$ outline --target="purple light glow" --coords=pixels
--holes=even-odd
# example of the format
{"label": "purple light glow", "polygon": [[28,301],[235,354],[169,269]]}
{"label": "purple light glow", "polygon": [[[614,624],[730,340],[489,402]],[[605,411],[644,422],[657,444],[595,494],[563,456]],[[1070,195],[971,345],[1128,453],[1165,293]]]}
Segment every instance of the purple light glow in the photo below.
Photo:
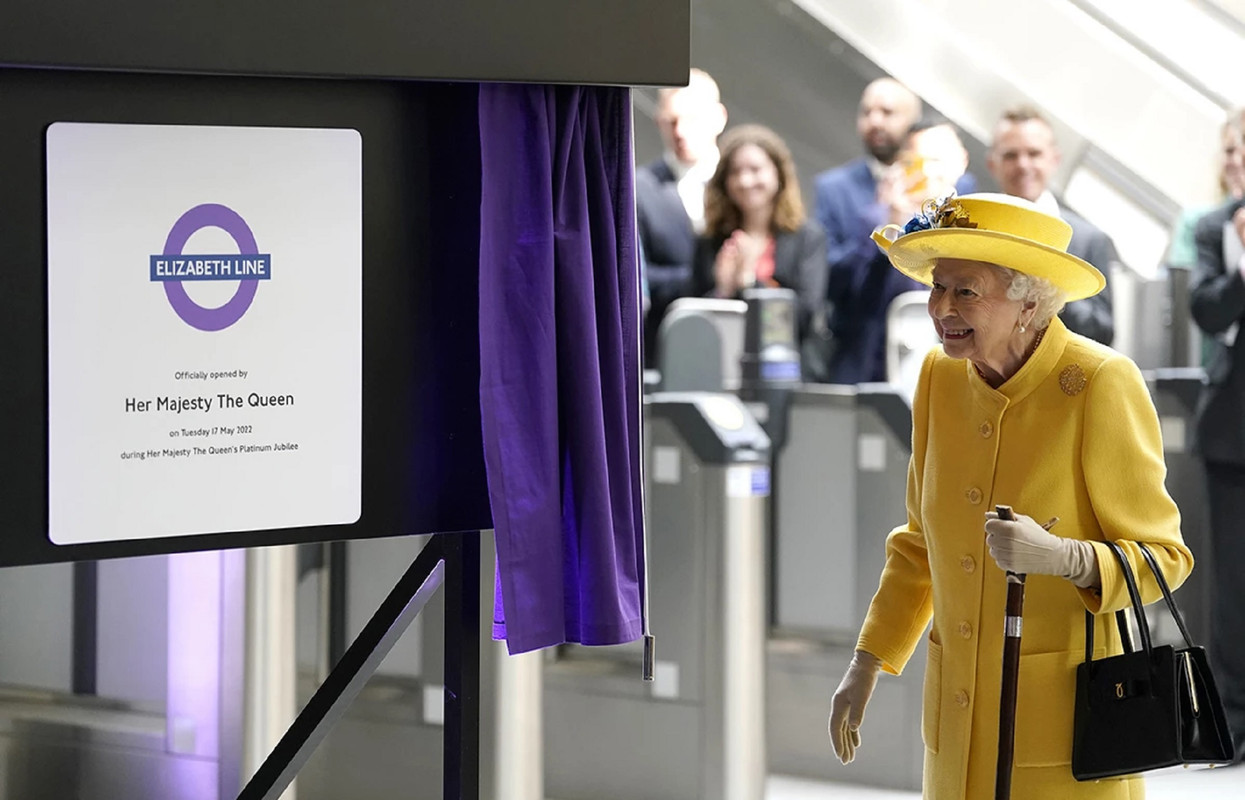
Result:
{"label": "purple light glow", "polygon": [[224,585],[224,553],[211,551],[170,555],[168,559],[168,674],[166,736],[166,747],[169,752],[215,758],[220,758],[222,604]]}

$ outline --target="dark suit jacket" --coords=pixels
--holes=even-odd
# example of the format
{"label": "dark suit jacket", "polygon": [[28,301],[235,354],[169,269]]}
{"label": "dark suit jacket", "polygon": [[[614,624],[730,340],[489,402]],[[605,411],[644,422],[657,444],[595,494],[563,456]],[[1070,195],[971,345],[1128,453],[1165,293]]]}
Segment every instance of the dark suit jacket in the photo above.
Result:
{"label": "dark suit jacket", "polygon": [[1107,234],[1080,216],[1060,205],[1061,216],[1073,229],[1072,237],[1068,247],[1068,252],[1086,261],[1097,268],[1106,277],[1107,283],[1103,291],[1093,297],[1068,303],[1059,315],[1070,330],[1107,345],[1111,345],[1114,335],[1113,312],[1110,279],[1112,265],[1120,260],[1113,241]]}
{"label": "dark suit jacket", "polygon": [[[809,330],[815,315],[823,312],[826,281],[826,237],[817,222],[809,220],[794,232],[780,232],[775,237],[773,279],[779,286],[794,290],[797,296],[797,334],[802,340]],[[697,242],[693,270],[692,292],[696,295],[707,295],[715,290],[714,266],[717,254],[725,240],[723,236],[699,237]]]}
{"label": "dark suit jacket", "polygon": [[[832,269],[837,265],[849,263],[859,264],[871,258],[877,249],[869,236],[876,227],[886,222],[887,211],[878,204],[876,183],[870,171],[867,159],[862,157],[817,175],[814,180],[814,217],[826,232],[828,262]],[[957,192],[962,195],[976,191],[976,178],[970,173],[965,173],[956,184]]]}
{"label": "dark suit jacket", "polygon": [[831,269],[847,261],[859,262],[861,253],[871,255],[876,248],[869,236],[873,229],[884,222],[884,210],[879,207],[876,197],[876,185],[866,159],[858,158],[841,166],[817,175],[814,180],[815,199],[814,216],[825,232],[827,239],[827,260]]}
{"label": "dark suit jacket", "polygon": [[659,323],[671,301],[689,293],[696,235],[678,192],[674,174],[663,158],[636,169],[635,190],[637,210],[637,229],[643,256],[651,304],[645,319],[645,363],[651,366],[656,364],[656,335]]}
{"label": "dark suit jacket", "polygon": [[[830,329],[835,341],[828,376],[829,382],[846,384],[886,381],[886,314],[891,302],[901,293],[928,288],[896,271],[870,237],[873,230],[887,221],[887,211],[877,203],[876,186],[866,159],[860,158],[817,176],[815,180],[815,217],[827,230],[829,275],[827,281],[827,299],[832,309]],[[959,194],[971,193],[976,187],[975,177],[967,172],[956,184]]]}
{"label": "dark suit jacket", "polygon": [[1234,200],[1212,211],[1200,219],[1195,228],[1196,262],[1190,290],[1192,315],[1199,328],[1214,341],[1207,367],[1207,379],[1195,418],[1195,447],[1205,460],[1239,466],[1245,465],[1245,331],[1239,331],[1232,345],[1225,340],[1232,325],[1245,326],[1245,283],[1236,264],[1224,263],[1224,225],[1245,201]]}

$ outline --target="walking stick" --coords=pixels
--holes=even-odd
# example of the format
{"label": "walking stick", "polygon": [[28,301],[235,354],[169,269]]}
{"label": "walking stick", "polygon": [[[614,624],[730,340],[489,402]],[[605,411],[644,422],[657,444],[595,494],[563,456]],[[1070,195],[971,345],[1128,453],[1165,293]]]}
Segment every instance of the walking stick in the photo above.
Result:
{"label": "walking stick", "polygon": [[[1014,756],[1014,738],[1022,627],[1022,620],[1026,574],[1006,571],[1007,591],[1005,614],[1005,633],[1003,653],[995,800],[1009,800]],[[995,505],[999,519],[1014,520],[1015,516],[1009,505]],[[1041,527],[1048,530],[1058,521],[1055,517]]]}

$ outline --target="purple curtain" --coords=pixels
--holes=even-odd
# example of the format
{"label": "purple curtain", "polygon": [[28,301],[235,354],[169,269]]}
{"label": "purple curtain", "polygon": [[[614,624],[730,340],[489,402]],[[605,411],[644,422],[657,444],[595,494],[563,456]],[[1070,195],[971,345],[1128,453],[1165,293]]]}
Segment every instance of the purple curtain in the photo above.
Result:
{"label": "purple curtain", "polygon": [[643,633],[643,544],[640,437],[639,287],[635,237],[630,95],[625,88],[494,84],[480,86],[479,113],[481,143],[480,290],[481,409],[488,483],[496,534],[498,587],[494,633],[514,654],[570,641],[602,646],[634,640]]}

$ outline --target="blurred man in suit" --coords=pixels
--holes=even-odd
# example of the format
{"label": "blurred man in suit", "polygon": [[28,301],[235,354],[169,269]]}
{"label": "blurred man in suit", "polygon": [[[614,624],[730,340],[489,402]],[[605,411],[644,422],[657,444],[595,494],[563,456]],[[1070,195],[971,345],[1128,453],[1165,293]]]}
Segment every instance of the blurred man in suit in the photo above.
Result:
{"label": "blurred man in suit", "polygon": [[[1190,290],[1193,319],[1210,342],[1206,381],[1198,406],[1195,424],[1195,447],[1205,465],[1210,513],[1212,585],[1210,651],[1215,663],[1217,683],[1237,748],[1238,761],[1245,753],[1245,593],[1241,589],[1240,567],[1245,561],[1245,538],[1240,527],[1245,516],[1245,344],[1240,329],[1245,320],[1245,199],[1233,198],[1201,218],[1194,228],[1196,259]],[[1225,157],[1228,169],[1245,170],[1245,119],[1231,120],[1225,127]]]}
{"label": "blurred man in suit", "polygon": [[659,93],[656,119],[665,149],[661,158],[637,169],[635,183],[638,231],[650,305],[645,320],[645,364],[651,367],[656,365],[657,329],[669,303],[689,291],[696,238],[704,225],[704,186],[716,170],[718,159],[717,138],[726,126],[727,114],[714,78],[702,70],[692,69],[687,87],[662,89]]}
{"label": "blurred man in suit", "polygon": [[1113,341],[1114,329],[1110,279],[1113,265],[1120,260],[1114,244],[1109,236],[1057,200],[1048,185],[1059,164],[1060,155],[1050,123],[1036,110],[1025,105],[1006,110],[996,124],[987,158],[987,167],[1004,192],[1033,202],[1047,213],[1061,217],[1073,228],[1073,235],[1067,251],[1095,266],[1107,280],[1107,287],[1094,297],[1069,303],[1059,315],[1070,330],[1109,345]]}
{"label": "blurred man in suit", "polygon": [[873,197],[863,209],[856,209],[859,215],[857,236],[862,236],[867,244],[847,247],[830,267],[827,295],[832,311],[829,325],[834,343],[827,376],[828,382],[846,384],[889,381],[897,377],[886,374],[887,314],[893,299],[907,291],[928,292],[928,288],[898,272],[868,236],[876,226],[890,223],[903,225],[913,218],[926,200],[959,191],[965,194],[975,182],[967,172],[968,156],[954,124],[935,116],[917,121],[900,139],[900,147],[889,166],[879,171]]}
{"label": "blurred man in suit", "polygon": [[850,261],[859,262],[863,254],[871,259],[878,250],[869,237],[874,228],[887,222],[885,205],[878,196],[879,180],[896,161],[907,133],[922,113],[922,104],[915,94],[892,78],[880,78],[868,84],[861,96],[856,119],[856,128],[867,154],[816,176],[814,216],[826,232],[828,240],[828,266],[831,271]]}

